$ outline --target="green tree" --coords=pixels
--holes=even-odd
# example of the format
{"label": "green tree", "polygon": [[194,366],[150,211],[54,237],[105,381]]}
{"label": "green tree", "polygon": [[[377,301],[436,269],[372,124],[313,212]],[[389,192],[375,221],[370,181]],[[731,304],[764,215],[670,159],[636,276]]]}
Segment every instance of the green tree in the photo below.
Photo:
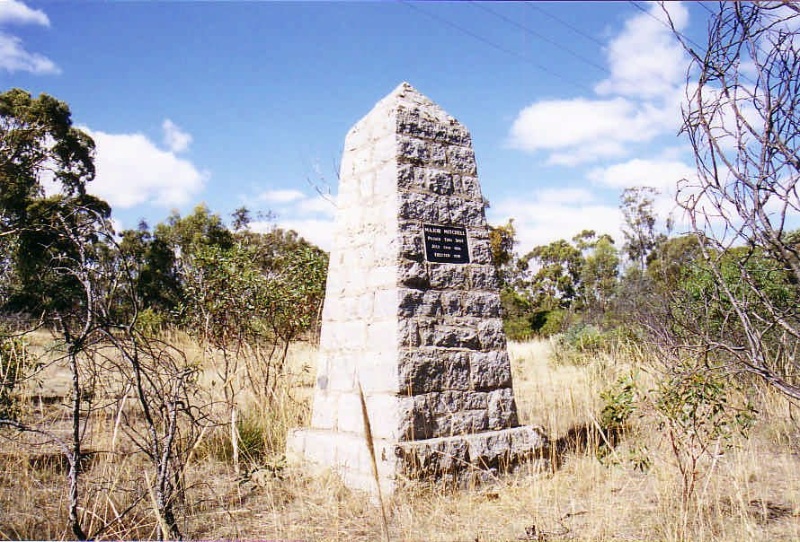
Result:
{"label": "green tree", "polygon": [[211,212],[205,204],[200,204],[194,209],[192,214],[182,217],[177,211],[173,211],[165,222],[158,224],[155,228],[154,237],[160,240],[173,249],[177,258],[192,254],[201,247],[216,246],[226,250],[234,245],[234,234],[227,228],[219,215]]}
{"label": "green tree", "polygon": [[583,256],[581,250],[562,238],[547,245],[537,246],[522,258],[526,268],[534,267],[535,271],[527,282],[527,287],[535,304],[539,307],[548,310],[560,307],[567,310],[578,294],[581,268],[583,264]]}
{"label": "green tree", "polygon": [[[689,45],[673,26],[674,33],[692,59],[687,81],[687,102],[683,109],[683,129],[694,151],[697,175],[680,183],[678,201],[687,214],[703,256],[704,266],[714,286],[705,290],[709,306],[731,308],[727,315],[737,322],[738,334],[694,337],[709,350],[725,358],[729,366],[752,373],[794,399],[800,399],[800,362],[794,354],[800,347],[800,297],[794,285],[800,284],[800,250],[790,230],[795,227],[799,208],[800,158],[797,151],[800,137],[800,7],[791,3],[720,3],[710,22],[706,46]],[[781,294],[770,290],[770,281],[763,281],[765,274],[779,277]],[[732,253],[729,247],[743,247]]]}
{"label": "green tree", "polygon": [[489,238],[493,264],[494,264],[500,284],[501,288],[511,281],[513,273],[513,268],[515,261],[514,249],[518,242],[516,238],[516,232],[513,219],[510,219],[505,225],[497,226],[489,226]]}
{"label": "green tree", "polygon": [[617,289],[620,260],[613,238],[605,233],[586,246],[586,252],[580,271],[580,291],[582,308],[595,320],[602,321],[612,302]]}
{"label": "green tree", "polygon": [[0,188],[0,225],[4,234],[18,230],[25,225],[30,204],[44,196],[44,186],[47,181],[55,181],[66,196],[85,195],[86,183],[94,179],[95,171],[93,159],[94,143],[88,135],[72,126],[71,113],[67,104],[45,94],[35,98],[21,89],[14,89],[0,94]]}
{"label": "green tree", "polygon": [[656,228],[657,218],[653,207],[654,197],[658,194],[657,190],[651,187],[632,187],[624,190],[621,199],[620,209],[623,215],[625,227],[623,231],[624,240],[623,249],[631,262],[635,262],[640,272],[644,272],[648,256],[657,245],[658,239]]}
{"label": "green tree", "polygon": [[[54,276],[45,272],[47,264],[54,255],[76,257],[68,248],[74,245],[64,241],[59,229],[77,221],[82,214],[102,222],[110,217],[110,208],[105,202],[86,193],[86,184],[94,179],[94,143],[88,135],[72,126],[71,113],[67,104],[45,94],[35,98],[23,90],[13,89],[0,94],[0,235],[5,253],[2,277],[7,281],[5,298],[1,300],[5,310],[39,311],[46,308],[43,304],[46,296],[62,305],[69,303],[77,287],[73,279],[62,275],[55,283],[45,280]],[[52,186],[50,195],[45,192],[45,186]]]}

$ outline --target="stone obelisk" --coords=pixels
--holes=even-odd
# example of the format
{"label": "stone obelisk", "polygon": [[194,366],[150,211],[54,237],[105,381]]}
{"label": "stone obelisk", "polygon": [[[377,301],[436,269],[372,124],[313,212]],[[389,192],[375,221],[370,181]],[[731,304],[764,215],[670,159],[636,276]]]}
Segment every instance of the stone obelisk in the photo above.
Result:
{"label": "stone obelisk", "polygon": [[362,393],[370,425],[382,490],[389,493],[404,477],[464,482],[506,471],[541,453],[547,439],[533,427],[519,427],[502,319],[498,284],[491,258],[489,234],[470,133],[465,127],[407,83],[402,83],[351,129],[345,140],[323,317],[311,427],[291,431],[287,445],[288,456],[336,469],[349,487],[376,490],[363,422]]}

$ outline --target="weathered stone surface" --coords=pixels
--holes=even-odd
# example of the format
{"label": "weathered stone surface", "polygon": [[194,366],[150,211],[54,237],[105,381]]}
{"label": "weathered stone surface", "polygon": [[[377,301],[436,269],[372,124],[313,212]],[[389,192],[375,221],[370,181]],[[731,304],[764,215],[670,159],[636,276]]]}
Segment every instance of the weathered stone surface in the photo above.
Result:
{"label": "weathered stone surface", "polygon": [[[484,481],[504,473],[514,472],[527,462],[534,461],[546,466],[550,443],[536,427],[524,426],[509,429],[448,437],[433,438],[425,440],[402,442],[395,449],[396,455],[401,463],[399,467],[406,477],[441,480],[459,486],[466,486],[478,481]],[[467,464],[471,468],[463,468]]]}
{"label": "weathered stone surface", "polygon": [[473,389],[480,390],[486,390],[510,388],[511,384],[511,373],[510,362],[507,353],[495,350],[488,352],[474,352],[470,353],[470,364],[471,384]]}
{"label": "weathered stone surface", "polygon": [[[402,479],[426,477],[453,482],[474,481],[514,469],[521,461],[537,457],[547,443],[536,429],[518,427],[506,341],[502,328],[500,300],[471,137],[467,128],[405,83],[381,101],[351,129],[345,140],[321,336],[311,427],[290,432],[286,455],[336,469],[351,487],[375,490],[363,421],[362,392],[375,445],[381,489],[388,492]],[[442,233],[441,238],[428,240],[438,262],[429,261],[425,251],[425,231]]]}
{"label": "weathered stone surface", "polygon": [[398,358],[398,366],[400,390],[414,395],[447,390],[470,390],[470,373],[469,356],[464,352],[432,348],[419,348],[400,351]]}

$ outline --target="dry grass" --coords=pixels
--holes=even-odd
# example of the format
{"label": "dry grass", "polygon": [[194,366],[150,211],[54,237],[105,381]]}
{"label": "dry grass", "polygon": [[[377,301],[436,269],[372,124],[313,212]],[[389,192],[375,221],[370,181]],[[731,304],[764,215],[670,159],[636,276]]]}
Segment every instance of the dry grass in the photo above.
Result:
{"label": "dry grass", "polygon": [[[613,451],[598,450],[597,438],[566,443],[558,468],[551,472],[503,478],[492,484],[457,492],[417,483],[401,489],[387,503],[390,540],[462,541],[513,540],[800,540],[800,428],[796,420],[799,413],[770,390],[761,390],[756,399],[760,417],[749,438],[736,440],[733,447],[703,465],[711,475],[701,479],[687,527],[682,529],[679,474],[652,411],[642,408],[626,436]],[[222,454],[198,454],[186,474],[189,489],[183,532],[195,539],[289,539],[296,540],[371,541],[381,538],[381,513],[369,496],[346,489],[334,475],[309,476],[301,468],[283,465],[279,443],[288,428],[307,419],[313,374],[298,369],[313,362],[314,351],[298,346],[289,363],[295,376],[279,410],[269,409],[243,394],[242,412],[270,428],[268,455],[249,465],[238,478]],[[594,423],[601,408],[600,392],[639,361],[634,351],[592,361],[587,366],[551,365],[548,342],[510,344],[516,396],[522,423],[541,425],[555,441]],[[64,478],[57,465],[30,465],[31,450],[0,439],[0,538],[66,538]],[[97,461],[86,474],[85,521],[106,522],[130,497],[142,460],[132,455]],[[152,535],[156,520],[144,505],[126,526],[113,524],[100,538],[146,538]],[[93,448],[108,447],[112,420],[94,420]],[[645,390],[651,377],[644,373],[641,384]],[[102,488],[91,480],[106,480]]]}

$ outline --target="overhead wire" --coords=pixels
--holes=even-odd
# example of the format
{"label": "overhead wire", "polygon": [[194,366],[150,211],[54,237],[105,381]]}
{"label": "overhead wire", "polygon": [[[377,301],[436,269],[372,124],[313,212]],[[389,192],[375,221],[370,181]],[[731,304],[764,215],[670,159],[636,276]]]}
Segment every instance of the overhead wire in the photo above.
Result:
{"label": "overhead wire", "polygon": [[[670,24],[654,15],[648,10],[641,6],[634,0],[628,0],[628,4],[629,3],[645,14],[651,18],[655,20],[664,26],[668,29],[674,32],[686,42],[689,43],[702,50],[702,46],[687,36],[671,26]],[[713,14],[713,12],[709,12]]]}
{"label": "overhead wire", "polygon": [[535,3],[531,2],[524,2],[524,5],[533,10],[537,11],[554,20],[577,34],[582,36],[600,46],[603,47],[607,45],[600,40],[578,28],[570,23],[547,11]]}
{"label": "overhead wire", "polygon": [[[408,0],[398,0],[403,4],[413,10],[420,12],[426,16],[463,33],[494,49],[517,58],[539,70],[567,83],[592,92],[589,87],[557,72],[535,61],[530,57],[495,42],[449,19],[431,11],[421,8],[419,3]],[[538,39],[549,43],[564,51],[583,62],[610,75],[610,70],[594,62],[565,46],[521,24],[514,20],[483,5],[473,1],[473,5]],[[606,44],[564,20],[538,6],[525,2],[528,7],[537,11],[560,23],[574,32],[601,46]],[[634,0],[628,0],[629,4],[675,33],[682,39],[701,50],[702,46],[661,19],[657,17]],[[713,11],[701,2],[698,3],[713,16]]]}
{"label": "overhead wire", "polygon": [[709,14],[713,15],[715,14],[713,10],[706,6],[704,2],[700,1],[699,4],[702,8],[706,10]]}
{"label": "overhead wire", "polygon": [[539,70],[567,83],[591,92],[593,90],[585,85],[558,73],[531,59],[530,57],[496,43],[452,21],[435,13],[421,8],[418,3],[405,0],[400,0],[400,2],[408,7],[425,15],[439,22],[466,34],[479,41],[499,51],[516,57]]}
{"label": "overhead wire", "polygon": [[[657,17],[641,6],[634,0],[628,0],[628,2],[638,9],[663,25],[675,33],[684,41],[694,46],[700,51],[705,50],[704,46],[698,43],[676,29],[668,23]],[[741,79],[752,84],[756,84],[753,80],[745,74],[740,74]],[[706,6],[705,6],[703,2],[699,2],[700,5],[713,16],[717,15],[716,13]]]}
{"label": "overhead wire", "polygon": [[564,51],[586,64],[595,68],[610,76],[610,71],[605,67],[600,65],[552,39],[523,25],[504,15],[493,10],[482,4],[472,0],[473,5],[487,12],[530,35],[551,44]]}

